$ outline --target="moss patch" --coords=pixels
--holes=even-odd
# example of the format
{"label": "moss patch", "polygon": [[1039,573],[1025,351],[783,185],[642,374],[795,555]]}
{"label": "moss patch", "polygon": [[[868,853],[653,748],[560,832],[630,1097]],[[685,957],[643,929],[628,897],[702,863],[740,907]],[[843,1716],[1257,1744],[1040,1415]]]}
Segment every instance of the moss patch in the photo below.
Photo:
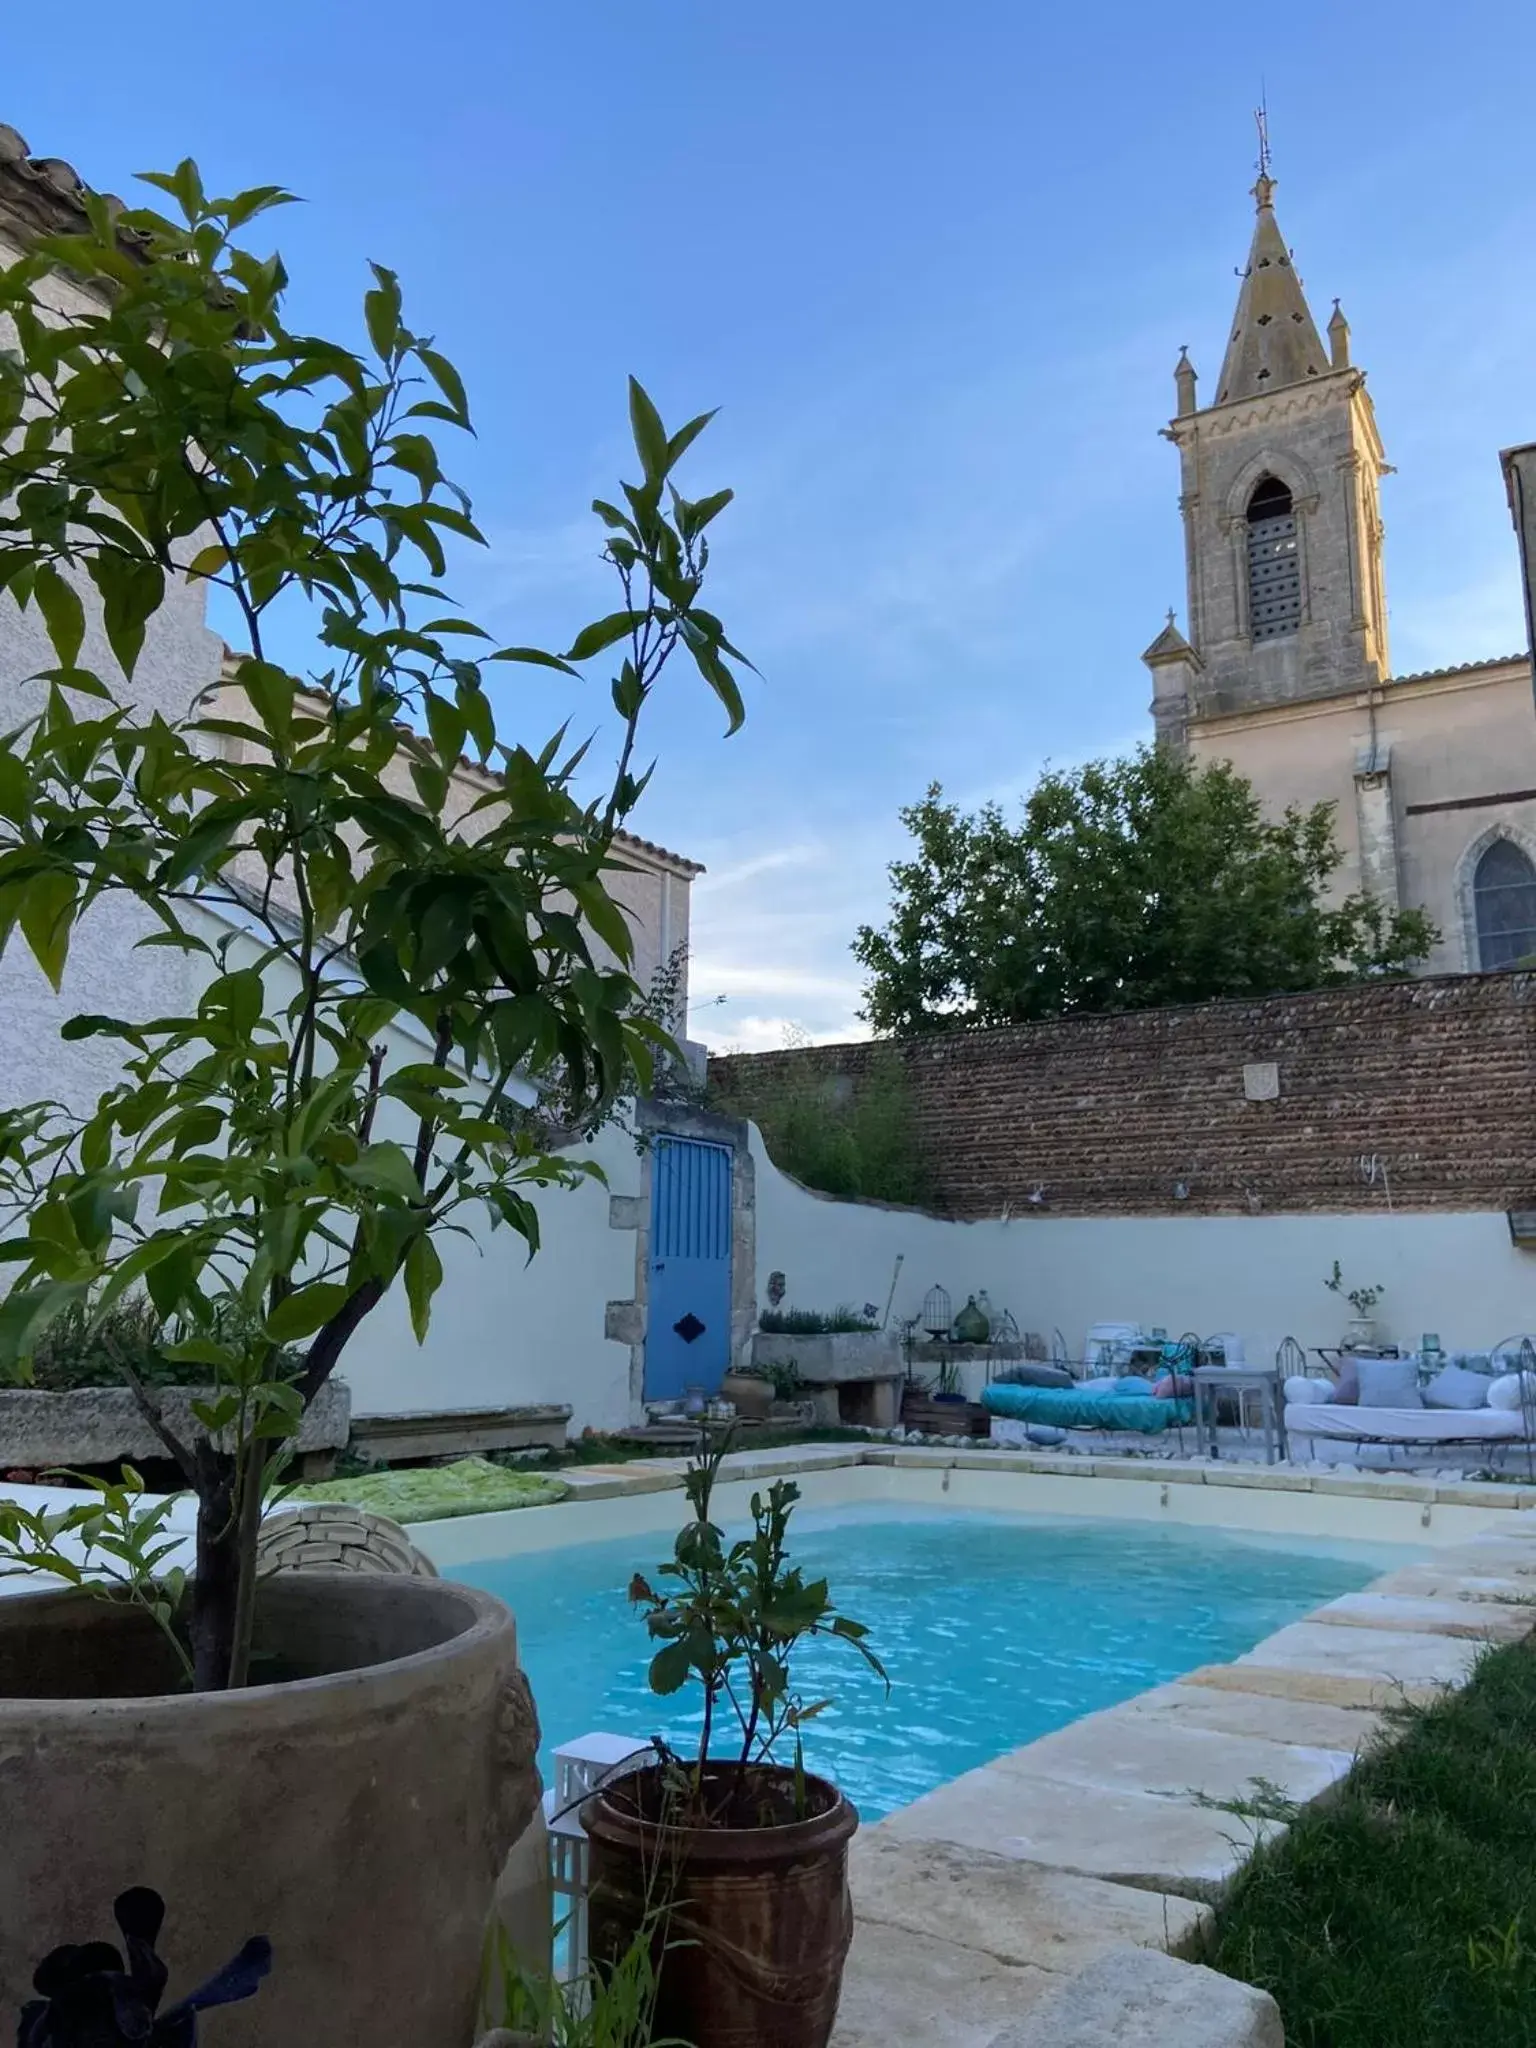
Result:
{"label": "moss patch", "polygon": [[562,1481],[536,1474],[508,1470],[480,1457],[468,1457],[446,1466],[394,1470],[299,1487],[295,1492],[300,1499],[345,1501],[405,1524],[552,1503],[566,1498],[571,1489]]}

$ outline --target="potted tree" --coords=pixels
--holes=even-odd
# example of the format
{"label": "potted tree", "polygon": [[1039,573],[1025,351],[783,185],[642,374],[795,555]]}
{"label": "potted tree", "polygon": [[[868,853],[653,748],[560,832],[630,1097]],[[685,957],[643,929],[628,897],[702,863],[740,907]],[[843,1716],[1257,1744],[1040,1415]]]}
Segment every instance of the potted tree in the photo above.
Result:
{"label": "potted tree", "polygon": [[[518,1107],[547,1082],[588,1128],[644,1079],[661,1034],[629,972],[630,932],[609,888],[617,832],[642,784],[631,768],[639,721],[671,654],[683,647],[737,725],[742,711],[720,623],[699,606],[709,523],[730,495],[685,500],[672,477],[703,418],[669,436],[638,384],[629,395],[641,480],[599,511],[623,603],[557,654],[494,646],[443,597],[444,539],[478,541],[464,497],[444,478],[430,428],[469,421],[454,367],[405,324],[397,279],[376,268],[361,353],[288,325],[281,262],[241,246],[242,227],[288,196],[272,187],[212,200],[189,162],[160,178],[180,216],[60,198],[71,218],[0,275],[0,315],[15,337],[0,361],[0,589],[43,616],[54,661],[22,686],[0,742],[0,942],[25,946],[57,990],[80,921],[127,902],[130,928],[186,961],[184,1000],[137,1014],[126,960],[120,1014],[75,1016],[64,1032],[116,1048],[117,1076],[86,1111],[39,1101],[0,1116],[0,1196],[6,1208],[0,1371],[17,1377],[60,1314],[108,1331],[115,1307],[143,1292],[209,1390],[174,1422],[124,1354],[122,1378],[197,1502],[195,1568],[177,1572],[158,1516],[126,1492],[56,1515],[0,1514],[0,1557],[72,1582],[68,1591],[0,1600],[0,1745],[8,1793],[0,1892],[0,2009],[15,2008],[40,1958],[73,1937],[75,1902],[153,1880],[170,1904],[170,1966],[190,1980],[255,1924],[278,1958],[269,1994],[229,2017],[229,2048],[312,2040],[383,2048],[455,2048],[470,2035],[485,1914],[501,1859],[537,1804],[536,1726],[506,1609],[448,1583],[316,1574],[258,1578],[259,1519],[305,1417],[381,1299],[401,1286],[420,1338],[443,1274],[437,1243],[477,1213],[537,1249],[532,1192],[590,1174]],[[585,802],[572,785],[581,750],[498,745],[485,663],[534,662],[567,674],[612,647],[618,762],[606,794]],[[224,695],[169,716],[134,687],[140,653],[199,583],[220,590],[249,644]],[[116,1601],[82,1596],[82,1549],[116,1561]],[[300,645],[307,601],[317,667],[284,667],[278,647]],[[481,762],[470,798],[457,774],[466,746]]]}
{"label": "potted tree", "polygon": [[847,1878],[848,1844],[858,1825],[857,1811],[835,1785],[805,1769],[801,1730],[831,1702],[803,1700],[793,1684],[796,1652],[822,1636],[846,1643],[883,1682],[886,1676],[862,1625],[835,1610],[825,1579],[810,1581],[787,1558],[788,1529],[799,1488],[782,1479],[751,1499],[752,1532],[731,1543],[713,1517],[713,1495],[725,1449],[723,1442],[696,1458],[685,1481],[693,1516],[680,1533],[658,1589],[638,1575],[629,1590],[658,1646],[649,1669],[652,1690],[667,1697],[695,1684],[702,1697],[701,1735],[687,1759],[658,1741],[656,1761],[606,1784],[581,1809],[590,1848],[589,1941],[596,1960],[623,1958],[641,1931],[652,1928],[657,1962],[656,2027],[702,2048],[824,2048],[833,2027],[852,1924]]}

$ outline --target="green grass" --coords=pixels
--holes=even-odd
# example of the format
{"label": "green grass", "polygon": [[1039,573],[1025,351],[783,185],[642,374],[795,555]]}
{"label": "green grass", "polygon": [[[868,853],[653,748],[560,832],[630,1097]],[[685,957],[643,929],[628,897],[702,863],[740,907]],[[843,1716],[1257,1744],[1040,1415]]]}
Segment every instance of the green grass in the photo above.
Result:
{"label": "green grass", "polygon": [[569,1486],[554,1477],[508,1470],[480,1457],[467,1457],[449,1465],[393,1470],[315,1484],[303,1483],[294,1490],[298,1499],[346,1501],[404,1524],[556,1502],[568,1496]]}
{"label": "green grass", "polygon": [[1487,1653],[1465,1692],[1405,1717],[1392,1739],[1361,1759],[1335,1801],[1302,1814],[1285,1837],[1256,1855],[1220,1911],[1206,1960],[1222,1971],[1272,1992],[1282,2011],[1288,2048],[1536,2048],[1536,1651],[1528,1640]]}

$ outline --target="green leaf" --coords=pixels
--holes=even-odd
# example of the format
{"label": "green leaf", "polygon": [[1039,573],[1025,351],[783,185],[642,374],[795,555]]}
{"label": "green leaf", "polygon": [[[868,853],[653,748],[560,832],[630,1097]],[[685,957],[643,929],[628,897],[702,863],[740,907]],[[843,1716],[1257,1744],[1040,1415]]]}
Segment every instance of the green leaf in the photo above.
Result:
{"label": "green leaf", "polygon": [[[666,466],[669,472],[686,450],[717,414],[715,408],[688,421],[667,443]],[[726,492],[722,495],[729,500],[730,493]]]}
{"label": "green leaf", "polygon": [[425,703],[426,718],[434,749],[442,766],[451,769],[457,765],[463,753],[467,730],[465,718],[459,710],[434,692],[428,692]]}
{"label": "green leaf", "polygon": [[42,613],[59,662],[66,668],[75,667],[84,636],[84,608],[77,590],[53,564],[43,561],[36,569],[33,585],[33,594]]}
{"label": "green leaf", "polygon": [[420,1202],[422,1190],[410,1160],[401,1146],[388,1141],[366,1146],[356,1161],[342,1169],[343,1177],[357,1186],[395,1195],[408,1202]]}
{"label": "green leaf", "polygon": [[666,473],[669,456],[667,436],[656,408],[639,382],[632,376],[628,379],[630,419],[634,441],[648,483],[658,482]]}
{"label": "green leaf", "polygon": [[274,1343],[287,1344],[313,1335],[345,1305],[352,1290],[344,1284],[332,1282],[315,1282],[286,1297],[266,1318],[265,1333]]}
{"label": "green leaf", "polygon": [[625,609],[586,626],[579,632],[568,651],[568,660],[574,662],[586,660],[624,638],[645,621],[646,613]]}
{"label": "green leaf", "polygon": [[464,387],[458,372],[449,360],[436,351],[422,345],[417,351],[418,358],[431,376],[447,402],[453,418],[467,430],[470,426],[468,403]]}
{"label": "green leaf", "polygon": [[365,320],[370,341],[376,354],[386,362],[392,357],[400,336],[401,293],[397,274],[375,263],[370,265],[379,287],[366,293],[364,302]]}
{"label": "green leaf", "polygon": [[685,1638],[668,1644],[653,1657],[648,1674],[651,1690],[658,1695],[665,1696],[677,1693],[687,1681],[692,1667],[689,1643]]}
{"label": "green leaf", "polygon": [[18,917],[19,925],[38,965],[56,993],[60,990],[68,952],[77,900],[77,889],[73,877],[58,871],[46,871],[24,886]]}
{"label": "green leaf", "polygon": [[104,626],[112,652],[127,677],[132,677],[144,640],[147,623],[164,600],[164,576],[156,562],[105,548],[89,558],[88,571],[102,598]]}
{"label": "green leaf", "polygon": [[404,1268],[404,1280],[413,1331],[419,1344],[425,1341],[429,1325],[431,1302],[443,1278],[443,1269],[439,1255],[431,1239],[423,1234],[414,1239],[407,1253]]}
{"label": "green leaf", "polygon": [[566,660],[533,647],[508,647],[499,650],[487,658],[491,660],[515,662],[552,668],[568,675],[579,677],[579,672]]}

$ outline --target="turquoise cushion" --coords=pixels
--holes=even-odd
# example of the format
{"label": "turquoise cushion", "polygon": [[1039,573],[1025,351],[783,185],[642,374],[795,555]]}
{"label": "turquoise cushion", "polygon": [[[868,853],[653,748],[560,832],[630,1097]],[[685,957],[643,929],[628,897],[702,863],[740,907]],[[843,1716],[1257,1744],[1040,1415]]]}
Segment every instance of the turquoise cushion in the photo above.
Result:
{"label": "turquoise cushion", "polygon": [[1149,1387],[1143,1382],[1142,1391],[1123,1396],[1118,1393],[1094,1395],[1075,1389],[1069,1391],[993,1383],[983,1390],[982,1401],[989,1412],[1017,1420],[1067,1428],[1121,1429],[1146,1434],[1157,1434],[1178,1423],[1193,1420],[1193,1404],[1185,1400],[1153,1400]]}

